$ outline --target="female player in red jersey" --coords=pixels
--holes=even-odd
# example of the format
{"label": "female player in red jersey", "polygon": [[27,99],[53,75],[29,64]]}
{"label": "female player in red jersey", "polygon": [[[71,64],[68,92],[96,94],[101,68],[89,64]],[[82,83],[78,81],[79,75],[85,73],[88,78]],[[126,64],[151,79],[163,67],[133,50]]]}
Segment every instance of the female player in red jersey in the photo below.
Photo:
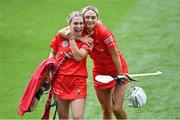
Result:
{"label": "female player in red jersey", "polygon": [[72,56],[70,59],[67,59],[58,72],[56,78],[55,78],[52,90],[53,95],[57,98],[58,104],[58,111],[59,119],[68,119],[69,117],[69,107],[71,107],[73,119],[83,119],[84,111],[85,107],[86,91],[87,86],[86,81],[88,74],[87,75],[86,64],[86,57],[93,47],[88,45],[84,44],[77,40],[78,37],[82,36],[83,29],[84,27],[84,23],[82,15],[80,12],[72,12],[69,17],[69,20],[68,20],[71,32],[73,36],[69,39],[63,37],[59,34],[56,35],[52,41],[51,40],[50,46],[52,50],[49,57],[56,57],[56,53],[58,55],[57,60],[59,61],[64,57],[65,53],[67,53]]}
{"label": "female player in red jersey", "polygon": [[128,73],[128,69],[125,61],[121,53],[118,49],[113,35],[112,34],[102,23],[98,22],[98,18],[99,16],[98,11],[95,7],[91,6],[86,6],[82,11],[85,23],[85,28],[84,32],[90,35],[94,40],[94,48],[90,55],[94,62],[93,73],[94,82],[94,86],[96,90],[96,93],[102,108],[103,112],[103,119],[112,119],[112,113],[114,113],[115,117],[118,119],[127,119],[127,117],[126,113],[123,109],[123,104],[125,93],[125,89],[127,85],[127,82],[124,82],[120,85],[113,81],[108,84],[103,84],[96,81],[95,78],[96,75],[110,75],[114,76],[125,73]]}
{"label": "female player in red jersey", "polygon": [[[128,73],[128,69],[125,61],[121,53],[118,49],[116,45],[116,42],[113,35],[102,23],[98,21],[99,14],[97,8],[96,8],[92,6],[87,6],[82,10],[83,18],[84,16],[85,28],[83,32],[83,33],[89,35],[94,41],[94,46],[93,51],[89,53],[94,63],[93,70],[94,87],[96,91],[97,96],[102,108],[103,114],[103,119],[112,119],[112,113],[114,113],[115,117],[118,119],[127,119],[127,117],[126,113],[123,109],[123,105],[125,94],[125,88],[127,87],[128,83],[129,82],[124,81],[120,84],[118,84],[114,81],[110,82],[111,83],[105,84],[101,83],[95,80],[95,76],[100,75],[110,75],[114,76]],[[65,27],[67,28],[61,29],[59,33],[65,37],[69,37],[68,34],[64,34],[69,32],[68,31],[69,27]]]}

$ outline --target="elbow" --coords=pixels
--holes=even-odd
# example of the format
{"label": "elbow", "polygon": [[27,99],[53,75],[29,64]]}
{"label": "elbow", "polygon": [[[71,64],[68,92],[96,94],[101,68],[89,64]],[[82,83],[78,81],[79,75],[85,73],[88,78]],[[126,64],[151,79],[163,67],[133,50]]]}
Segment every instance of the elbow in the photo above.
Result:
{"label": "elbow", "polygon": [[78,62],[82,60],[82,58],[80,57],[75,57],[75,60]]}
{"label": "elbow", "polygon": [[84,57],[80,55],[78,56],[76,56],[74,57],[77,62],[81,61]]}

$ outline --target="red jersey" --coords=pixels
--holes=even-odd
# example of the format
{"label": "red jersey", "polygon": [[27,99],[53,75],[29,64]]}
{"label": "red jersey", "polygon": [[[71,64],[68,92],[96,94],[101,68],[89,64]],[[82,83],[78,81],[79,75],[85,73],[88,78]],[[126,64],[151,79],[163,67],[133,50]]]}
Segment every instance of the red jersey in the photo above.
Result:
{"label": "red jersey", "polygon": [[[94,29],[94,33],[90,36],[94,39],[94,47],[92,51],[91,53],[90,51],[90,56],[93,60],[94,61],[94,65],[93,72],[99,73],[100,74],[117,75],[117,70],[115,64],[114,64],[111,56],[108,50],[108,48],[112,48],[116,47],[117,50],[116,43],[114,37],[110,31],[104,26],[100,23],[97,23]],[[127,66],[125,61],[122,55],[119,50],[118,51],[120,58],[122,66],[122,72],[127,73]]]}
{"label": "red jersey", "polygon": [[[93,60],[94,64],[93,71],[94,87],[97,89],[106,89],[114,87],[116,84],[115,80],[107,84],[104,84],[96,81],[95,78],[96,75],[110,75],[114,76],[117,75],[117,70],[115,65],[113,61],[110,53],[109,52],[108,48],[114,48],[119,49],[116,47],[116,43],[114,37],[110,31],[104,26],[100,23],[97,23],[91,36],[94,40],[94,47],[92,51],[91,53],[90,51],[90,56]],[[121,61],[121,68],[123,73],[128,73],[128,69],[125,61],[122,55],[118,49],[118,53]],[[121,84],[125,84],[128,82],[124,82]],[[84,32],[87,34],[88,34],[86,31]]]}
{"label": "red jersey", "polygon": [[[70,75],[85,76],[87,77],[88,75],[86,67],[86,58],[84,58],[84,59],[80,61],[76,61],[73,57],[70,46],[69,41],[67,38],[64,38],[58,34],[54,37],[54,39],[50,42],[50,46],[53,50],[59,52],[57,53],[58,55],[58,61],[59,61],[63,58],[64,54],[64,53],[68,53],[72,56],[69,60],[68,58],[65,63],[61,66],[61,70],[58,71],[58,75]],[[76,40],[76,44],[78,48],[82,48],[90,52],[92,49],[92,47],[77,41]]]}

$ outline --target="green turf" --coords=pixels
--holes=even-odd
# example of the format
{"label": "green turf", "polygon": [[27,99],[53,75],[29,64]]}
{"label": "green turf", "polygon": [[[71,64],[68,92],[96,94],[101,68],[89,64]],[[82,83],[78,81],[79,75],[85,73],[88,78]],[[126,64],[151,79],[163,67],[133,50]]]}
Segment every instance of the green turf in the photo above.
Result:
{"label": "green turf", "polygon": [[[163,72],[163,75],[155,77],[148,77],[138,78],[143,81],[135,85],[143,87],[148,96],[148,100],[147,105],[140,109],[134,109],[127,106],[127,99],[124,105],[130,119],[180,119],[179,111],[180,111],[179,102],[180,104],[179,83],[178,85],[180,70],[180,40],[180,1],[178,0],[109,0],[111,1],[103,0],[39,0],[0,0],[0,97],[0,119],[39,119],[42,114],[46,97],[43,97],[38,107],[35,112],[26,114],[21,118],[17,114],[18,105],[23,92],[26,87],[29,78],[33,71],[40,62],[42,60],[47,57],[50,51],[49,44],[50,41],[59,29],[67,25],[66,18],[69,13],[75,10],[79,10],[85,6],[90,5],[95,5],[99,10],[100,14],[100,18],[109,28],[114,34],[117,39],[117,43],[124,55],[129,66],[130,73],[135,73],[152,72],[159,70]],[[92,62],[88,57],[88,64],[87,64],[89,73],[88,86],[88,96],[86,105],[85,118],[88,119],[101,119],[101,109],[95,94],[92,83],[91,76]]]}

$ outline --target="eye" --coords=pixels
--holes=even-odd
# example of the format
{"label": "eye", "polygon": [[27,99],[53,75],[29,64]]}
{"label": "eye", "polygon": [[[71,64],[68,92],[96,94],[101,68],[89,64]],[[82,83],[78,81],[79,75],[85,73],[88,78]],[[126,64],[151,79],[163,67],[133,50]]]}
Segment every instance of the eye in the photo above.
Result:
{"label": "eye", "polygon": [[85,19],[90,19],[90,16],[85,16]]}
{"label": "eye", "polygon": [[96,19],[96,16],[91,16],[91,19]]}
{"label": "eye", "polygon": [[75,22],[72,24],[77,25],[78,25],[78,22]]}
{"label": "eye", "polygon": [[83,22],[78,23],[81,25],[83,25]]}

